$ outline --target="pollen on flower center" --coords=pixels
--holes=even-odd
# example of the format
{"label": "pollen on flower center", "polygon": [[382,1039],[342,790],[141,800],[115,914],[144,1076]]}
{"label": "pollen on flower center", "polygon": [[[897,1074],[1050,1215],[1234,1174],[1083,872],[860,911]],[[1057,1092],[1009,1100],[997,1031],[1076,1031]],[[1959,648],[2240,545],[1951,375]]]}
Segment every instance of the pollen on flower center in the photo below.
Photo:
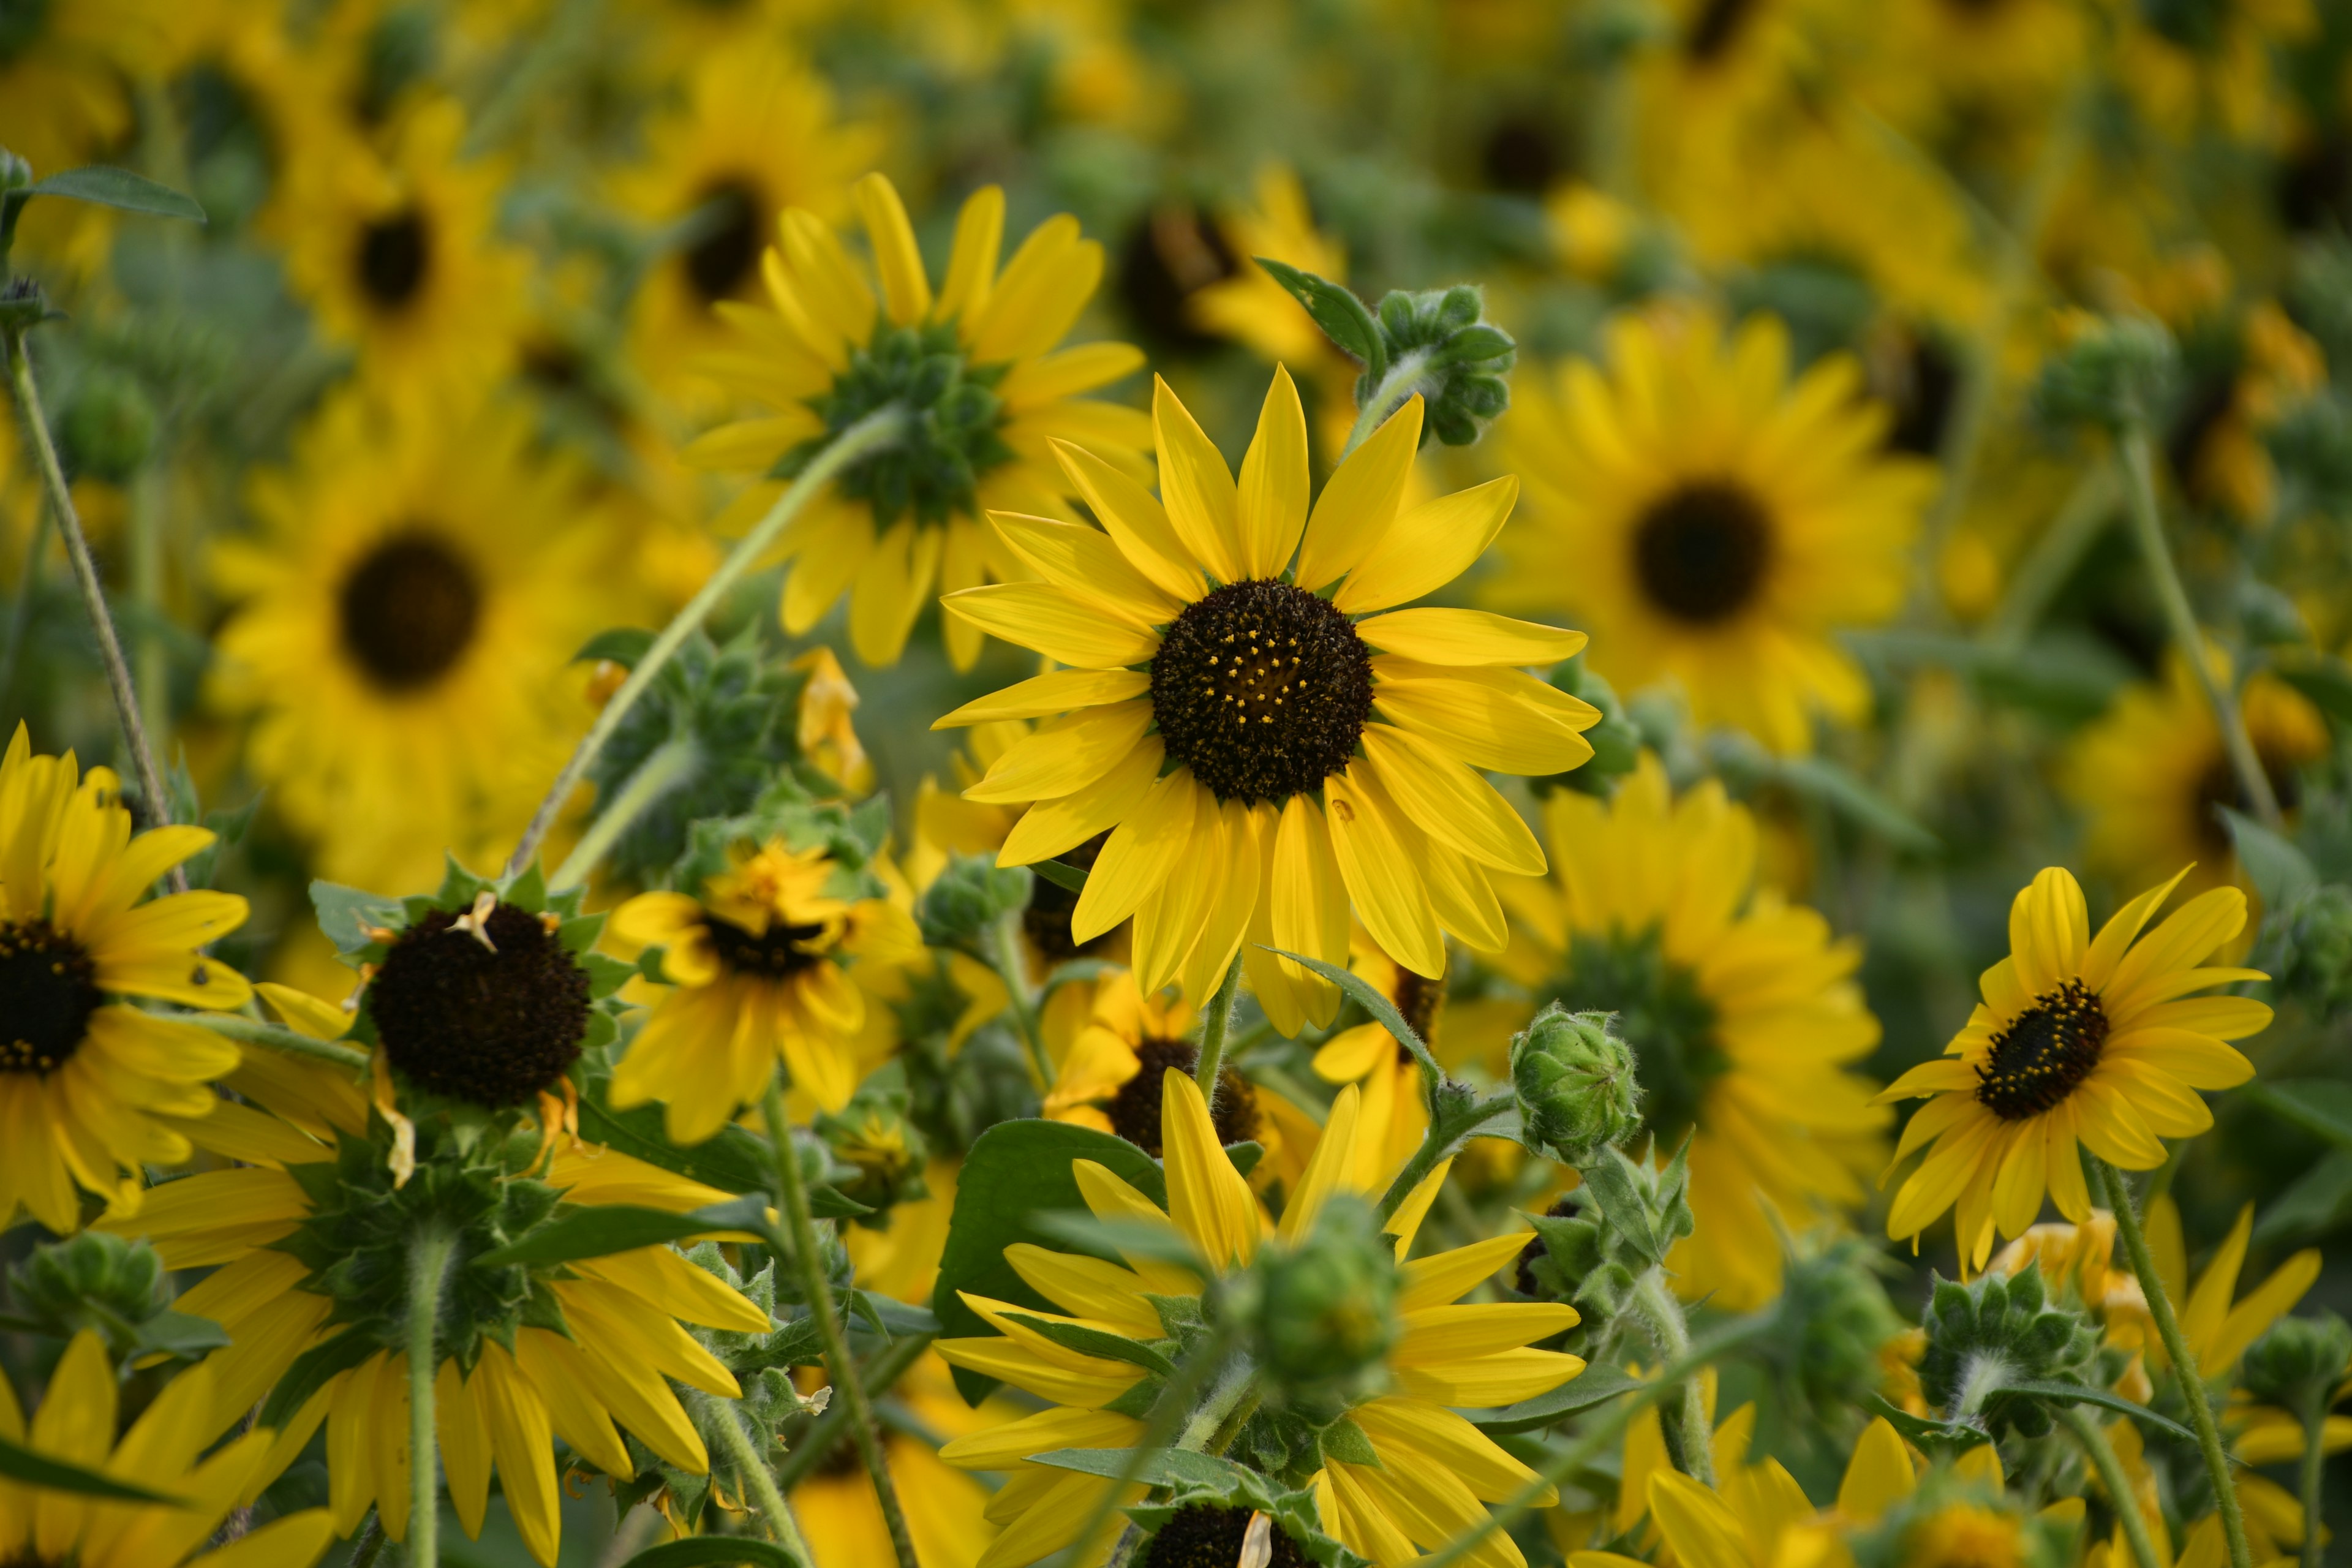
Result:
{"label": "pollen on flower center", "polygon": [[697,205],[705,216],[699,237],[685,249],[682,259],[687,278],[700,299],[707,304],[733,297],[755,271],[761,246],[759,201],[744,182],[725,179],[706,189]]}
{"label": "pollen on flower center", "polygon": [[1167,629],[1150,668],[1152,708],[1168,752],[1220,799],[1279,802],[1317,789],[1325,778],[1347,766],[1369,714],[1372,697],[1370,652],[1345,615],[1319,596],[1277,580],[1246,580],[1222,586],[1185,608]]}
{"label": "pollen on flower center", "polygon": [[340,627],[343,647],[373,681],[388,693],[405,693],[430,684],[455,665],[472,642],[480,615],[480,590],[473,570],[436,536],[420,529],[396,533],[378,543],[345,577],[339,595]]}
{"label": "pollen on flower center", "polygon": [[526,1104],[554,1085],[580,1053],[590,1015],[590,978],[547,920],[503,902],[491,910],[477,932],[447,910],[432,910],[410,928],[392,948],[367,992],[368,1011],[391,1064],[413,1081],[437,1093],[493,1109]]}
{"label": "pollen on flower center", "polygon": [[433,237],[424,215],[414,207],[407,207],[365,224],[361,233],[355,259],[358,282],[369,300],[384,311],[397,310],[410,302],[424,285],[432,258]]}
{"label": "pollen on flower center", "polygon": [[2063,1101],[2097,1065],[2110,1028],[2097,997],[2078,980],[2070,980],[2057,989],[2039,995],[2034,1005],[1992,1038],[1987,1060],[1978,1069],[1980,1081],[1976,1092],[1979,1101],[2003,1121],[2021,1121],[2043,1112]]}
{"label": "pollen on flower center", "polygon": [[[1116,1094],[1106,1109],[1115,1132],[1157,1158],[1161,1155],[1163,1079],[1171,1067],[1190,1076],[1198,1066],[1198,1047],[1187,1041],[1147,1037],[1135,1047],[1140,1068]],[[1221,1144],[1250,1142],[1258,1135],[1258,1119],[1252,1086],[1228,1065],[1221,1070],[1213,1122]]]}
{"label": "pollen on flower center", "polygon": [[23,923],[0,920],[0,1072],[49,1074],[72,1058],[85,1037],[89,1018],[101,1004],[92,959],[76,939],[42,920]]}
{"label": "pollen on flower center", "polygon": [[1272,1568],[1308,1568],[1308,1561],[1294,1541],[1268,1517],[1244,1508],[1220,1508],[1207,1504],[1191,1504],[1179,1510],[1155,1535],[1140,1568],[1227,1568],[1247,1560],[1244,1548],[1254,1524],[1265,1532],[1265,1540],[1271,1555],[1259,1560]]}
{"label": "pollen on flower center", "polygon": [[706,929],[721,963],[731,973],[773,979],[791,978],[824,960],[836,930],[831,922],[788,923],[782,921],[772,921],[763,933],[756,933],[714,915],[707,919]]}
{"label": "pollen on flower center", "polygon": [[1744,489],[1718,480],[1684,484],[1652,505],[1638,525],[1633,539],[1635,575],[1647,599],[1668,615],[1690,624],[1707,625],[1727,620],[1749,605],[1762,586],[1771,553],[1770,523],[1759,501]]}

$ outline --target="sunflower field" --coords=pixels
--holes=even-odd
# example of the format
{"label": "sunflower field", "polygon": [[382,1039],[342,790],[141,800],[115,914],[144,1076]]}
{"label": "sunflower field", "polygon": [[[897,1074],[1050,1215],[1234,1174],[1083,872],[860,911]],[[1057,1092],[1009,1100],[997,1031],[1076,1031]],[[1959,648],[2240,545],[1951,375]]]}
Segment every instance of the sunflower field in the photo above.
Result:
{"label": "sunflower field", "polygon": [[2352,0],[0,0],[0,1568],[2315,1568],[2351,1560],[2352,1065]]}

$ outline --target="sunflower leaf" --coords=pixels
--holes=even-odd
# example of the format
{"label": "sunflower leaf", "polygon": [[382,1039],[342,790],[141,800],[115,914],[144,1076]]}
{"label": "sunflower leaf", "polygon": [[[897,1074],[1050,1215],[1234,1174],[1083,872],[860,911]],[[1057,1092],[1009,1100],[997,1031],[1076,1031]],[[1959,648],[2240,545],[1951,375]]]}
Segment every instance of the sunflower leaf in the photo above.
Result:
{"label": "sunflower leaf", "polygon": [[1367,373],[1376,384],[1388,371],[1387,343],[1379,321],[1360,299],[1343,287],[1276,260],[1255,257],[1258,265],[1305,308],[1317,325],[1336,346],[1365,365]]}
{"label": "sunflower leaf", "polygon": [[1643,1382],[1608,1366],[1595,1364],[1553,1391],[1500,1408],[1469,1415],[1473,1425],[1490,1435],[1524,1433],[1546,1428],[1567,1417],[1643,1387]]}
{"label": "sunflower leaf", "polygon": [[2267,910],[2287,910],[2321,885],[2318,873],[2302,849],[2282,835],[2224,805],[2216,808],[2228,830],[2241,863]]}
{"label": "sunflower leaf", "polygon": [[1024,1312],[1011,1312],[1004,1316],[1043,1335],[1065,1348],[1098,1358],[1124,1362],[1166,1377],[1173,1377],[1177,1366],[1151,1345],[1116,1333]]}
{"label": "sunflower leaf", "polygon": [[1339,987],[1346,995],[1358,1002],[1409,1051],[1432,1086],[1444,1082],[1445,1074],[1425,1045],[1390,1000],[1373,986],[1346,969],[1309,957],[1268,946],[1265,950],[1298,963]]}
{"label": "sunflower leaf", "polygon": [[2148,1407],[2105,1390],[2082,1384],[2054,1381],[2019,1381],[2002,1383],[2001,1392],[2065,1403],[2088,1404],[2133,1418],[2186,1443],[2197,1442],[2196,1433]]}
{"label": "sunflower leaf", "polygon": [[1048,858],[1044,860],[1031,863],[1029,868],[1048,882],[1073,893],[1083,892],[1087,883],[1087,871],[1058,859]]}
{"label": "sunflower leaf", "polygon": [[687,1213],[622,1205],[583,1205],[534,1229],[519,1240],[475,1258],[471,1265],[478,1268],[520,1265],[539,1267],[596,1258],[717,1232],[747,1231],[762,1237],[774,1251],[789,1251],[766,1218],[768,1204],[764,1194],[753,1194]]}
{"label": "sunflower leaf", "polygon": [[1932,1456],[1940,1452],[1960,1453],[1990,1441],[1990,1434],[1972,1425],[1942,1421],[1918,1416],[1895,1405],[1875,1392],[1864,1395],[1864,1405],[1873,1414],[1885,1418],[1902,1436]]}
{"label": "sunflower leaf", "polygon": [[200,224],[208,222],[205,209],[193,197],[121,168],[100,164],[62,171],[40,180],[15,194],[21,199],[37,195],[57,196],[128,211],[184,219]]}
{"label": "sunflower leaf", "polygon": [[178,1507],[186,1506],[180,1499],[152,1491],[0,1437],[0,1477],[30,1487],[134,1502]]}
{"label": "sunflower leaf", "polygon": [[330,1382],[343,1373],[360,1365],[381,1348],[377,1339],[356,1326],[315,1347],[298,1357],[271,1390],[255,1424],[261,1426],[282,1430]]}
{"label": "sunflower leaf", "polygon": [[1039,1214],[1033,1217],[1035,1228],[1053,1237],[1087,1249],[1100,1248],[1118,1254],[1200,1269],[1202,1263],[1195,1250],[1181,1232],[1146,1221],[1098,1218],[1083,1210]]}
{"label": "sunflower leaf", "polygon": [[[1142,1450],[1139,1466],[1132,1472],[1132,1479],[1152,1486],[1233,1486],[1253,1473],[1234,1462],[1209,1455],[1180,1449],[1158,1448]],[[1030,1463],[1115,1479],[1129,1474],[1129,1465],[1136,1463],[1136,1450],[1121,1448],[1063,1448],[1034,1456]]]}

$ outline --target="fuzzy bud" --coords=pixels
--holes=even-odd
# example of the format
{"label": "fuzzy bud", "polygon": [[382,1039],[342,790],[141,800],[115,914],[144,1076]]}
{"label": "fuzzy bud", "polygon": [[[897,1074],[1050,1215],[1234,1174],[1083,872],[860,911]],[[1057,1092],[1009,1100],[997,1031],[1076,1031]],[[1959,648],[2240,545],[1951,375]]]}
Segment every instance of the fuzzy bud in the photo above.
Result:
{"label": "fuzzy bud", "polygon": [[1928,1342],[1918,1370],[1922,1393],[1951,1419],[1978,1421],[1997,1438],[2012,1428],[2029,1437],[2045,1435],[2053,1424],[2043,1400],[2009,1390],[2017,1383],[2087,1382],[2097,1353],[2098,1333],[2078,1310],[2050,1301],[2037,1262],[2012,1277],[1990,1272],[1964,1284],[1937,1277],[1923,1323]]}
{"label": "fuzzy bud", "polygon": [[1417,358],[1423,368],[1415,388],[1425,397],[1424,442],[1432,434],[1449,447],[1474,444],[1486,425],[1508,407],[1507,375],[1516,364],[1516,343],[1509,334],[1483,319],[1483,299],[1474,286],[1456,285],[1450,288],[1412,292],[1393,290],[1381,301],[1377,316],[1391,364],[1404,364]]}
{"label": "fuzzy bud", "polygon": [[1640,1124],[1640,1093],[1633,1052],[1614,1031],[1611,1014],[1569,1012],[1551,1003],[1511,1045],[1510,1068],[1524,1129],[1529,1139],[1558,1161],[1580,1167],[1632,1133]]}
{"label": "fuzzy bud", "polygon": [[36,1332],[62,1341],[88,1329],[98,1331],[118,1362],[157,1352],[194,1358],[228,1342],[215,1323],[170,1310],[172,1295],[160,1257],[145,1240],[131,1241],[103,1232],[87,1231],[38,1247],[10,1274],[10,1288],[19,1315]]}
{"label": "fuzzy bud", "polygon": [[1294,1249],[1267,1248],[1263,1254],[1255,1325],[1262,1366],[1285,1389],[1289,1404],[1315,1404],[1349,1392],[1377,1370],[1400,1332],[1395,1307],[1398,1276],[1393,1243],[1381,1236],[1372,1209],[1350,1194],[1329,1198],[1305,1239]]}
{"label": "fuzzy bud", "polygon": [[72,472],[115,484],[124,483],[146,462],[154,446],[158,420],[152,400],[136,377],[115,367],[96,367],[82,376],[62,411],[58,432],[66,464]]}
{"label": "fuzzy bud", "polygon": [[926,942],[932,946],[969,948],[978,943],[986,931],[1003,917],[1026,909],[1033,890],[1034,874],[1025,867],[998,867],[991,856],[955,854],[917,902],[915,914]]}
{"label": "fuzzy bud", "polygon": [[2315,1317],[2283,1317],[2246,1351],[2242,1366],[2242,1384],[2254,1398],[2300,1414],[2316,1408],[2325,1409],[2352,1365],[2352,1327],[2336,1313],[2324,1311]]}
{"label": "fuzzy bud", "polygon": [[2033,410],[2045,424],[2061,428],[2085,424],[2116,430],[2127,425],[2152,426],[2159,422],[2172,397],[2179,374],[2179,347],[2160,322],[2147,317],[2120,317],[2082,320],[2068,344],[2045,363],[2032,396]]}

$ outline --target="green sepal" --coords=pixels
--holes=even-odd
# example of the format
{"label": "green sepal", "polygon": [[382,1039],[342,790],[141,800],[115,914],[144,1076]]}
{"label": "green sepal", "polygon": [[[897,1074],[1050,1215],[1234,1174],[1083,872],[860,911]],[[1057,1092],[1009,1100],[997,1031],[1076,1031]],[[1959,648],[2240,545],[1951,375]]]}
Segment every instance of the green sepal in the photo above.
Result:
{"label": "green sepal", "polygon": [[508,1246],[475,1257],[469,1266],[478,1268],[519,1265],[539,1268],[721,1232],[750,1231],[775,1251],[790,1251],[766,1218],[767,1202],[763,1194],[751,1194],[686,1213],[621,1205],[566,1205],[566,1211]]}
{"label": "green sepal", "polygon": [[384,1346],[362,1327],[355,1326],[298,1356],[265,1399],[256,1425],[273,1429],[283,1429],[332,1379],[363,1363]]}
{"label": "green sepal", "polygon": [[1324,1458],[1374,1468],[1383,1468],[1377,1451],[1363,1430],[1351,1420],[1343,1416],[1318,1429],[1317,1436],[1318,1449]]}
{"label": "green sepal", "polygon": [[131,1502],[174,1507],[188,1507],[184,1500],[152,1491],[0,1437],[0,1477],[31,1488]]}
{"label": "green sepal", "polygon": [[[1067,1349],[1096,1357],[1127,1363],[1163,1377],[1173,1377],[1178,1368],[1157,1345],[1076,1323],[1056,1321],[1026,1312],[1013,1311],[1003,1315]],[[1159,1342],[1175,1348],[1172,1340]]]}

